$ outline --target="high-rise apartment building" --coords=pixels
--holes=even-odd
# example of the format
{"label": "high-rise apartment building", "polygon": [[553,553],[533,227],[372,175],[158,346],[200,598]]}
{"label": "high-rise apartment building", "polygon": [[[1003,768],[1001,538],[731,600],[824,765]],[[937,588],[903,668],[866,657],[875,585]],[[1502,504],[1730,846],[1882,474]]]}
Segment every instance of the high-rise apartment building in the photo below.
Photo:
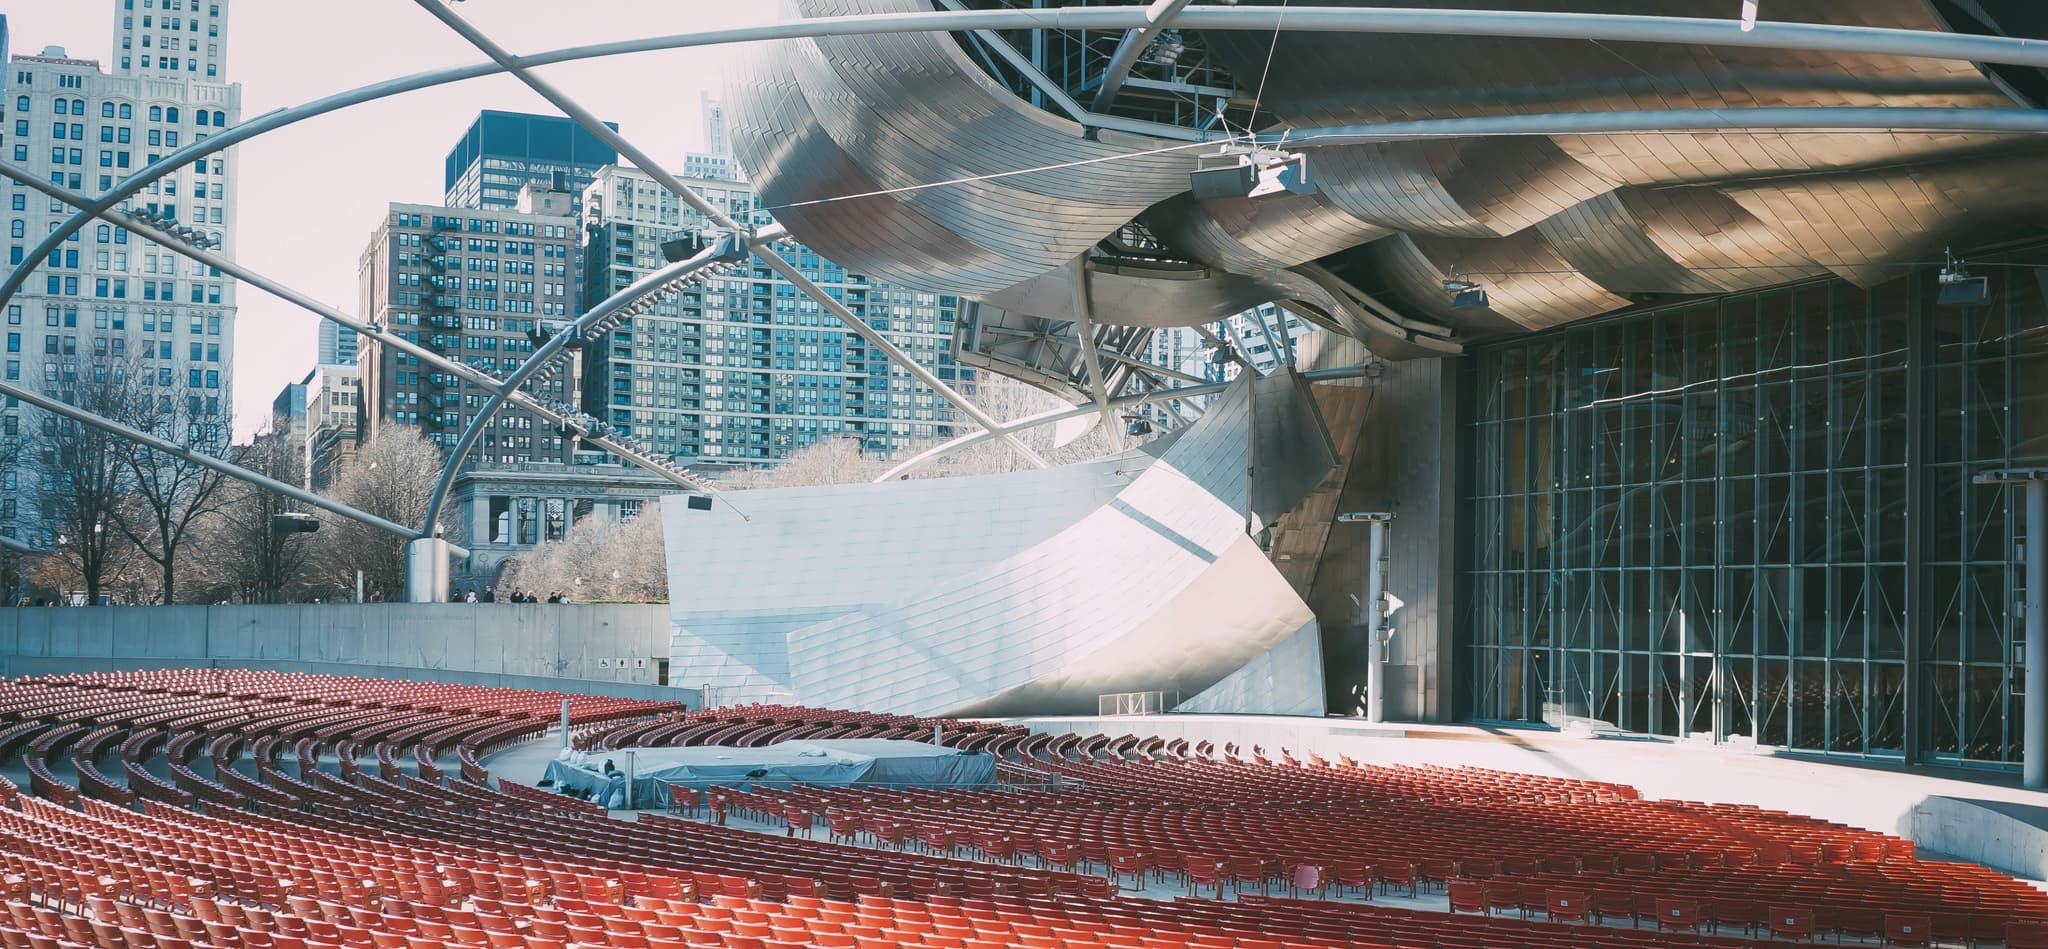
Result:
{"label": "high-rise apartment building", "polygon": [[[87,386],[120,383],[154,396],[159,410],[175,407],[180,439],[198,446],[224,447],[229,436],[236,297],[235,281],[110,222],[91,223],[47,255],[5,311],[0,371],[6,381],[75,402]],[[241,88],[225,80],[226,3],[201,0],[114,0],[115,69],[51,46],[40,55],[11,57],[0,75],[0,153],[38,177],[85,194],[96,194],[167,154],[240,121]],[[175,223],[234,257],[238,155],[233,148],[192,162],[131,198],[123,207]],[[12,181],[0,184],[9,265],[21,265],[34,244],[75,210]],[[8,500],[50,496],[36,488],[46,443],[37,444],[47,416],[15,405],[0,406],[0,437],[21,437],[27,449]],[[47,543],[50,531],[41,513],[21,503],[0,503],[0,532]]]}
{"label": "high-rise apartment building", "polygon": [[[616,151],[569,118],[486,110],[472,123],[446,157],[444,172],[445,204],[451,208],[514,210],[523,186],[536,182],[539,188],[564,191],[576,202],[599,168],[617,162]],[[616,131],[616,123],[605,123]]]}
{"label": "high-rise apartment building", "polygon": [[[951,408],[757,261],[747,267],[671,296],[588,347],[584,369],[584,409],[684,463],[764,464],[822,438],[856,436],[868,450],[887,453],[953,433]],[[585,307],[664,265],[660,244],[705,223],[675,197],[636,169],[610,167],[601,171],[584,197],[590,223],[585,232]],[[802,246],[787,255],[805,274],[950,383],[968,373],[948,356],[957,298],[894,287],[851,273]],[[689,184],[736,219],[767,222],[746,183],[697,179]]]}
{"label": "high-rise apartment building", "polygon": [[[358,265],[362,315],[437,353],[502,378],[532,353],[545,322],[566,320],[572,311],[571,259],[575,251],[575,220],[567,211],[568,195],[528,188],[516,209],[463,209],[393,203],[367,245]],[[416,426],[435,443],[452,446],[489,394],[476,386],[372,340],[364,340],[358,362],[363,410],[360,426],[365,439],[387,426]],[[567,460],[568,442],[552,425],[527,412],[510,409],[497,414],[472,455],[480,464]],[[528,390],[544,398],[566,403],[573,397],[569,372]]]}

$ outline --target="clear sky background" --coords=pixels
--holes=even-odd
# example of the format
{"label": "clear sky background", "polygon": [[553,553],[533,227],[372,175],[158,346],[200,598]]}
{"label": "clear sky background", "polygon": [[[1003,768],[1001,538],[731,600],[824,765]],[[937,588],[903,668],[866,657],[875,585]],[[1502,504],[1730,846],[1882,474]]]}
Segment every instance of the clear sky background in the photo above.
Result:
{"label": "clear sky background", "polygon": [[[513,77],[497,76],[411,93],[304,121],[239,145],[238,260],[348,314],[358,314],[358,257],[389,202],[440,203],[444,157],[481,109],[559,113]],[[243,86],[243,119],[384,79],[483,61],[483,57],[411,0],[233,0],[228,21],[227,79]],[[557,65],[541,72],[664,164],[680,165],[682,152],[703,148],[699,92],[719,94],[733,48],[699,48]],[[454,5],[458,12],[516,54],[644,36],[685,33],[768,20],[778,5],[757,0],[477,0]],[[316,361],[316,316],[252,287],[240,287],[234,375],[237,438],[245,439],[267,421],[270,403],[282,387],[303,377]],[[116,0],[0,0],[14,54],[36,54],[50,44],[109,65]]]}

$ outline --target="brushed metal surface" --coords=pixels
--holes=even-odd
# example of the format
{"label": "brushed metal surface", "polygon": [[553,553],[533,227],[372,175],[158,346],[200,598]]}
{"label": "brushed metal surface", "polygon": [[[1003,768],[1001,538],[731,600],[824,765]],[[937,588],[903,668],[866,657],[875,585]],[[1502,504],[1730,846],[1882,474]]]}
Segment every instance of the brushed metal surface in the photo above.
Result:
{"label": "brushed metal surface", "polygon": [[[1168,149],[1179,143],[1081,127],[1014,97],[948,35],[908,34],[820,38],[754,46],[734,85],[735,142],[771,206],[895,188],[912,191],[777,210],[792,232],[849,267],[921,289],[957,293],[989,304],[962,317],[991,320],[990,332],[963,332],[960,359],[1070,389],[1072,356],[1055,343],[1024,351],[1006,329],[1061,338],[1065,291],[1046,276],[1136,219],[1160,243],[1158,267],[1096,256],[1091,264],[1101,323],[1139,330],[1191,325],[1275,300],[1394,359],[1455,352],[1463,341],[1554,326],[1628,306],[1633,296],[1722,293],[1831,273],[1867,286],[1948,245],[1964,246],[2048,211],[2039,181],[2048,150],[2024,136],[1976,133],[1794,132],[1532,135],[1304,147],[1319,193],[1196,202],[1185,191],[1198,148],[1102,162],[1107,155]],[[1975,63],[1859,52],[1566,39],[1283,31],[1201,32],[1205,53],[1258,99],[1262,133],[1391,121],[1611,111],[1785,107],[2027,108]],[[1807,0],[1774,6],[1767,15],[1789,22],[1945,31],[1924,0]],[[1397,6],[1700,16],[1694,0],[1294,0],[1294,7]],[[781,0],[785,11],[806,16],[933,9],[929,0]],[[1485,284],[1490,308],[1454,311],[1441,283],[1453,273]]]}

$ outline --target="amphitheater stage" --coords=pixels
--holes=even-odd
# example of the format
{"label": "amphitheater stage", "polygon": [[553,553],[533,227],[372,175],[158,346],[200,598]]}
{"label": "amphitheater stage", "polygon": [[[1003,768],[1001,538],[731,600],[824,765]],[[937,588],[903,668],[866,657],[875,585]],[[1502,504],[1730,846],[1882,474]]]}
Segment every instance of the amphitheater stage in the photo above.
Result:
{"label": "amphitheater stage", "polygon": [[1238,745],[1240,757],[1249,757],[1256,745],[1275,761],[1283,748],[1300,757],[1312,752],[1333,760],[1343,754],[1363,763],[1465,766],[1629,784],[1650,798],[1745,804],[1793,812],[1912,839],[1925,851],[1981,863],[2032,881],[2048,881],[2048,794],[2019,788],[2015,776],[1954,770],[1931,773],[1864,759],[1826,759],[1741,746],[1640,736],[1594,737],[1538,729],[1406,723],[1367,724],[1356,719],[1192,714],[1151,716],[1022,718],[1006,720],[1038,732],[1151,736]]}
{"label": "amphitheater stage", "polygon": [[[830,739],[786,742],[751,748],[712,746],[626,748],[587,755],[580,766],[559,760],[548,761],[544,777],[555,785],[589,793],[601,803],[609,803],[613,795],[623,791],[628,770],[633,774],[632,808],[668,807],[673,786],[701,790],[714,785],[749,790],[756,785],[783,788],[793,785],[903,787],[976,787],[994,781],[994,759],[986,754],[939,747],[917,741],[868,739]],[[603,772],[608,760],[619,773],[611,777]]]}

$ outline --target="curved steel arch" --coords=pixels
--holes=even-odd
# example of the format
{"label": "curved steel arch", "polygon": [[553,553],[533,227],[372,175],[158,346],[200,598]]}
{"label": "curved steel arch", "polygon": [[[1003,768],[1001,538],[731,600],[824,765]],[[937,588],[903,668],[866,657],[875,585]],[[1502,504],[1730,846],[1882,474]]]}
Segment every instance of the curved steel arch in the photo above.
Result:
{"label": "curved steel arch", "polygon": [[[828,17],[575,47],[521,57],[506,53],[428,0],[421,4],[491,53],[495,62],[441,70],[380,82],[266,114],[161,158],[95,199],[64,193],[56,196],[80,208],[0,283],[0,304],[12,298],[48,254],[93,219],[111,219],[110,210],[171,170],[249,138],[329,111],[431,86],[510,71],[545,93],[552,91],[527,71],[531,66],[665,49],[812,36],[975,29],[1144,29],[1159,20],[1155,10],[1138,7],[877,14]],[[1293,11],[1284,28],[1293,31],[1375,32],[1663,42],[1841,51],[2042,66],[2048,65],[2048,45],[2021,39],[1877,28],[1764,22],[1745,34],[1727,20],[1594,14],[1324,8]],[[1757,110],[1746,125],[1722,126],[1696,116],[1677,116],[1675,128],[1768,127],[1838,128],[1884,127],[1884,121],[1910,111],[1923,129],[2039,132],[2048,128],[2005,110],[1856,110],[1862,117],[1808,115],[1796,126],[1770,125],[1763,112],[1829,112],[1834,110]],[[961,400],[913,361],[847,313],[771,251],[764,259],[914,374],[960,406],[985,429],[973,438],[1004,437],[1040,464],[1027,448]],[[1297,142],[1383,141],[1401,135],[1540,134],[1541,122],[1504,122],[1498,130],[1352,127],[1300,131]],[[157,232],[152,238],[178,252],[207,262],[327,318],[405,350],[405,341],[326,309],[284,288]],[[1180,11],[1180,24],[1196,29],[1247,30],[1281,29],[1285,9],[1196,7]],[[425,354],[433,362],[490,390],[499,404],[513,402],[574,427],[568,418],[494,378]],[[664,463],[598,436],[587,438],[686,487],[702,487]],[[1629,121],[1619,113],[1589,121],[1602,130],[1651,127],[1597,124]],[[690,203],[724,225],[744,230],[699,199]],[[1091,126],[1114,129],[1129,124],[1112,116],[1092,115]],[[538,354],[519,368],[528,375],[541,364]],[[651,166],[672,190],[681,183]],[[7,176],[38,184],[9,166]],[[687,200],[697,197],[685,186],[677,193]],[[151,230],[116,221],[147,236]],[[1522,120],[1572,118],[1521,116]],[[620,151],[645,158],[629,146]],[[1641,114],[1634,121],[1660,121]]]}
{"label": "curved steel arch", "polygon": [[[730,217],[572,98],[518,63],[517,58],[438,0],[417,0],[418,4],[496,62],[504,66],[529,87],[714,224],[736,235],[751,234],[753,229]],[[888,359],[986,429],[994,428],[997,422],[983,410],[965,398],[821,288],[769,246],[755,246],[755,255],[771,268]],[[1051,465],[1014,436],[1003,436],[1006,442],[1036,468],[1045,468]]]}
{"label": "curved steel arch", "polygon": [[[578,421],[550,405],[468,365],[444,357],[378,325],[362,322],[220,255],[191,246],[178,237],[134,218],[119,219],[111,212],[103,209],[94,216],[114,221],[180,255],[205,264],[376,341],[402,351],[493,393],[502,394],[513,404],[576,431],[587,440],[682,487],[700,491],[706,490],[701,481],[683,470],[610,437],[592,433]],[[10,163],[0,162],[0,176],[11,178],[60,201],[83,207],[86,198],[37,178]]]}
{"label": "curved steel arch", "polygon": [[[1202,6],[1182,9],[1174,20],[1190,29],[1375,32],[1684,43],[1865,53],[2048,67],[2048,45],[2034,40],[1882,28],[1765,22],[1744,33],[1729,20],[1592,14],[1355,8],[1281,9]],[[579,46],[510,58],[520,69],[634,53],[782,39],[872,33],[1034,29],[1134,30],[1153,25],[1148,8],[1122,7],[869,14],[817,18]],[[165,156],[88,202],[37,245],[0,285],[0,305],[10,300],[47,254],[96,216],[178,167],[247,139],[325,113],[411,91],[507,72],[513,67],[493,62],[427,72],[378,82],[264,114]],[[1096,113],[1089,118],[1092,127],[1122,128],[1120,119]]]}
{"label": "curved steel arch", "polygon": [[[716,262],[718,248],[711,248],[693,257],[656,270],[606,299],[545,342],[503,380],[507,391],[515,391],[545,364],[590,327],[647,299],[674,291],[678,283],[689,279]],[[488,423],[509,400],[503,392],[492,394],[473,416],[450,452],[428,502],[423,519],[425,526],[435,522],[456,475]],[[766,240],[780,240],[780,231]]]}

